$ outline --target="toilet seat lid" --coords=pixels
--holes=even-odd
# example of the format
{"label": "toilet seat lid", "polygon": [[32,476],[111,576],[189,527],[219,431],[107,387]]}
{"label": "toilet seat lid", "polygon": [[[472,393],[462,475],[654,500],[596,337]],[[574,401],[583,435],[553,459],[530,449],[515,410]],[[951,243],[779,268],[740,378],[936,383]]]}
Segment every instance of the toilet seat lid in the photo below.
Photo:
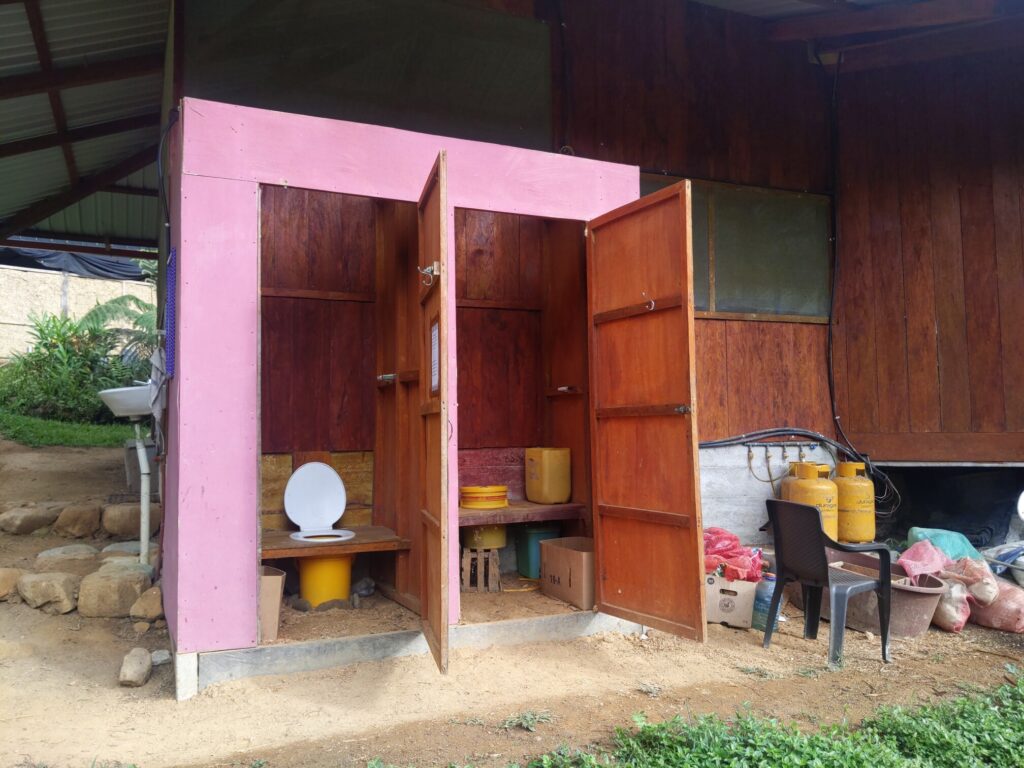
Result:
{"label": "toilet seat lid", "polygon": [[286,485],[284,496],[284,506],[288,518],[302,530],[322,530],[329,529],[343,516],[347,501],[346,489],[342,480],[335,470],[328,465],[320,462],[311,462],[301,466],[292,474]]}

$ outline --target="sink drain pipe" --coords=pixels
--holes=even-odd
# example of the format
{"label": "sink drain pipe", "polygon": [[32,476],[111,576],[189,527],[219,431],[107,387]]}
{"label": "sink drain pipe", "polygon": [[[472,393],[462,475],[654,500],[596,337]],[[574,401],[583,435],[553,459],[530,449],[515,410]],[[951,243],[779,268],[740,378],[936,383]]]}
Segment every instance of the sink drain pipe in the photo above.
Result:
{"label": "sink drain pipe", "polygon": [[149,565],[150,512],[151,492],[150,468],[147,451],[142,435],[141,420],[135,420],[134,425],[136,448],[140,472],[140,547],[139,562],[144,565]]}

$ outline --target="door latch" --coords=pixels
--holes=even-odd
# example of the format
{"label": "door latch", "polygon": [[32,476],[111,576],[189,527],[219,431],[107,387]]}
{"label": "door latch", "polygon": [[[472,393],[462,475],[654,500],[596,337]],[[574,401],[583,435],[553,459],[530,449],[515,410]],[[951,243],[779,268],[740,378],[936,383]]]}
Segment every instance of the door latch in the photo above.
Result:
{"label": "door latch", "polygon": [[678,414],[683,415],[690,414],[692,411],[691,406],[683,404],[683,405],[676,406],[673,410]]}

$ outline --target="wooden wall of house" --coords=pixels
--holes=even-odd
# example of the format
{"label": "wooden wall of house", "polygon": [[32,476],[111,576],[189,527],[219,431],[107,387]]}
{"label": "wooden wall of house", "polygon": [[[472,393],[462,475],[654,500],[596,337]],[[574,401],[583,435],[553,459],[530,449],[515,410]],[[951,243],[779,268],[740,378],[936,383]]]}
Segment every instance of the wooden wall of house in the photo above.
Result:
{"label": "wooden wall of house", "polygon": [[[586,3],[565,3],[565,48],[568,76],[556,99],[557,143],[571,146],[576,155],[633,164],[672,175],[792,190],[822,192],[828,189],[829,148],[828,123],[829,81],[819,68],[809,64],[804,46],[768,42],[761,20],[679,0],[647,0],[641,3],[593,0]],[[823,325],[697,319],[698,425],[701,440],[710,440],[769,426],[797,426],[832,433],[825,360],[827,329]]]}
{"label": "wooden wall of house", "polygon": [[1024,459],[1024,251],[1021,244],[1024,191],[1024,50],[843,75],[840,86],[839,290],[837,294],[836,357],[837,389],[844,428],[861,448],[885,459],[1003,461]]}

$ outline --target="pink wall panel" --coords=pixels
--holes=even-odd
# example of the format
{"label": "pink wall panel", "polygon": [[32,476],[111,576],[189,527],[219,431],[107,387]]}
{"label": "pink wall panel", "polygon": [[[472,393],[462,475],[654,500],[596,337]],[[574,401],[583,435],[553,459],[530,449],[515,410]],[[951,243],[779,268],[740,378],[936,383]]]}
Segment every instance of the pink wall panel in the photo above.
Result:
{"label": "pink wall panel", "polygon": [[176,609],[175,647],[178,652],[221,650],[256,645],[257,639],[258,570],[258,461],[259,437],[258,346],[258,185],[251,182],[185,175],[181,181],[181,243],[178,255],[178,346],[177,350],[175,455],[177,465],[175,497],[177,548],[170,559],[174,561]]}
{"label": "pink wall panel", "polygon": [[[181,651],[239,647],[256,644],[258,548],[258,288],[258,184],[265,183],[416,202],[440,149],[448,153],[448,297],[449,401],[457,403],[454,208],[461,207],[585,221],[639,197],[639,169],[633,167],[365,125],[186,99],[183,103],[182,261],[187,282],[181,287],[182,319],[176,424],[179,431],[177,515],[177,623],[176,648]],[[459,621],[457,409],[452,409],[449,447],[450,622]]]}

